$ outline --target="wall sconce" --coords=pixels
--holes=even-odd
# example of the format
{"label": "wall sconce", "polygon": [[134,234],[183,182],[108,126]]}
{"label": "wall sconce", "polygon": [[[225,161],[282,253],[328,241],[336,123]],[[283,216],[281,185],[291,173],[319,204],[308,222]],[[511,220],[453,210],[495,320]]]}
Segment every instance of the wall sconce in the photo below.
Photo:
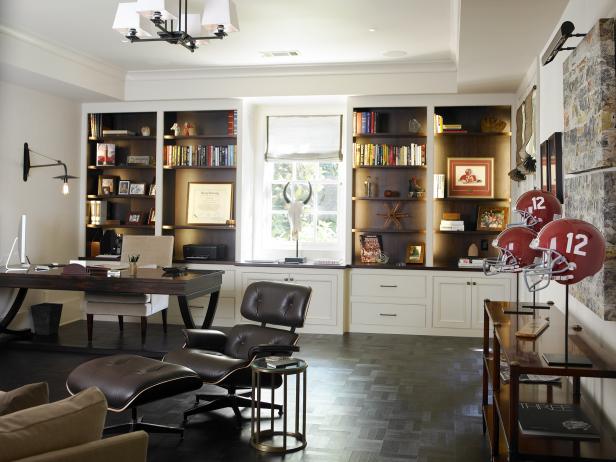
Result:
{"label": "wall sconce", "polygon": [[565,50],[574,50],[576,47],[565,47],[563,46],[567,39],[571,37],[582,37],[587,34],[575,33],[574,35],[574,24],[569,21],[564,21],[561,25],[546,51],[542,57],[542,63],[544,66],[550,63],[556,56],[558,52]]}
{"label": "wall sconce", "polygon": [[[27,181],[31,167],[32,168],[50,167],[57,166],[62,166],[64,170],[64,175],[56,176],[54,178],[62,180],[62,193],[65,195],[69,194],[69,189],[68,180],[79,178],[74,176],[68,175],[67,171],[67,167],[65,163],[57,159],[55,159],[30,149],[28,143],[24,143],[23,166],[23,181]],[[30,156],[31,152],[47,159],[54,161],[55,163],[31,165]]]}

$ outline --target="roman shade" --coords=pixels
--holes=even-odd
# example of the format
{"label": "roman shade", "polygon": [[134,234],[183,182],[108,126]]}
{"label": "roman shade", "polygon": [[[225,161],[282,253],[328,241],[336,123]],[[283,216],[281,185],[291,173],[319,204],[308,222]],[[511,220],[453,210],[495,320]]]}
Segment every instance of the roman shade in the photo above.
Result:
{"label": "roman shade", "polygon": [[267,116],[267,146],[265,156],[266,160],[325,160],[338,161],[342,160],[341,144],[342,140],[342,115],[302,115],[298,116]]}

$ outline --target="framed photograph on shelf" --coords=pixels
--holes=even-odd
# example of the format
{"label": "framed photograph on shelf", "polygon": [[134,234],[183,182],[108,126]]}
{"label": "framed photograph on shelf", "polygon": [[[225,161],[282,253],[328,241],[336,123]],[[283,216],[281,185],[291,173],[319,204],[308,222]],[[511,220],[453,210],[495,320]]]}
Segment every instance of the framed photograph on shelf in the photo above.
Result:
{"label": "framed photograph on shelf", "polygon": [[136,183],[131,182],[129,191],[131,196],[132,195],[145,195],[146,188],[146,184],[144,183]]}
{"label": "framed photograph on shelf", "polygon": [[141,211],[129,211],[127,216],[127,220],[126,220],[128,225],[138,225],[142,224],[143,220],[144,213]]}
{"label": "framed photograph on shelf", "polygon": [[150,185],[149,188],[148,194],[151,196],[155,196],[156,194],[156,184],[154,183]]}
{"label": "framed photograph on shelf", "polygon": [[366,235],[359,235],[360,243],[360,257],[362,263],[380,263],[382,258],[383,246],[382,241],[382,237],[380,234]]}
{"label": "framed photograph on shelf", "polygon": [[154,224],[155,222],[155,208],[151,208],[149,213],[148,215],[147,224]]}
{"label": "framed photograph on shelf", "polygon": [[99,175],[98,180],[98,195],[113,195],[117,194],[117,182],[119,181],[119,177],[112,175]]}
{"label": "framed photograph on shelf", "polygon": [[118,186],[118,195],[129,195],[130,193],[130,184],[131,184],[130,180],[120,180]]}
{"label": "framed photograph on shelf", "polygon": [[461,158],[448,158],[447,185],[448,197],[475,198],[494,198],[494,180],[493,176],[494,158],[471,158],[473,157]]}
{"label": "framed photograph on shelf", "polygon": [[547,139],[547,155],[549,168],[548,169],[548,191],[552,192],[558,199],[562,203],[564,203],[563,173],[562,158],[562,132],[555,132]]}
{"label": "framed photograph on shelf", "polygon": [[425,244],[421,243],[417,244],[418,243],[408,243],[406,250],[405,262],[408,264],[424,264],[425,260]]}
{"label": "framed photograph on shelf", "polygon": [[548,192],[550,187],[550,180],[549,176],[550,172],[548,166],[550,162],[549,159],[548,142],[547,140],[540,144],[540,176],[541,174],[540,183],[540,189],[543,191]]}
{"label": "framed photograph on shelf", "polygon": [[222,182],[188,182],[188,188],[187,211],[187,224],[212,225],[220,225],[229,224],[233,217],[233,206],[234,184]]}
{"label": "framed photograph on shelf", "polygon": [[96,160],[96,166],[100,166],[115,165],[115,144],[105,143],[97,143]]}
{"label": "framed photograph on shelf", "polygon": [[477,231],[501,231],[505,229],[508,223],[508,207],[499,207],[479,206],[477,220]]}

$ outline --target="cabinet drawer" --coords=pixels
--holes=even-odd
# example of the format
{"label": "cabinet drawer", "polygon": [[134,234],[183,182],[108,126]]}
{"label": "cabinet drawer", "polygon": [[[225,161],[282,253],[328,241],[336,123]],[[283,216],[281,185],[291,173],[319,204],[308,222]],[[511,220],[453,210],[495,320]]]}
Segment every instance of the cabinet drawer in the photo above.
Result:
{"label": "cabinet drawer", "polygon": [[401,275],[367,274],[353,274],[351,278],[351,296],[357,296],[403,298],[426,298],[426,276],[422,275],[413,275],[409,274]]}
{"label": "cabinet drawer", "polygon": [[400,304],[394,304],[382,303],[378,304],[359,302],[353,302],[351,306],[351,322],[354,324],[359,324],[389,326],[425,327],[426,311],[425,305]]}

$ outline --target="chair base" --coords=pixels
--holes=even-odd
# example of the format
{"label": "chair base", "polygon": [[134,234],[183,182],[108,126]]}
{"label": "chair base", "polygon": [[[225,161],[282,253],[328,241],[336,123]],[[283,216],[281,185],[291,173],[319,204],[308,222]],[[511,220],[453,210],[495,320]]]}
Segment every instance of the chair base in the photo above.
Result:
{"label": "chair base", "polygon": [[[189,416],[199,414],[230,407],[234,412],[237,426],[240,427],[244,419],[241,414],[240,408],[249,408],[253,405],[250,396],[251,392],[236,394],[234,390],[229,390],[228,395],[206,394],[196,394],[195,406],[185,411],[184,416],[183,425],[187,424]],[[276,404],[260,401],[260,409],[274,409],[278,411],[278,415],[282,417],[283,409],[283,405]],[[204,404],[199,404],[200,401],[209,401]]]}
{"label": "chair base", "polygon": [[104,428],[103,433],[105,436],[118,433],[128,433],[141,430],[151,433],[169,433],[180,434],[180,437],[183,441],[184,435],[184,427],[178,427],[147,423],[142,421],[143,417],[138,417],[136,408],[131,408],[132,417],[130,422],[109,426]]}

